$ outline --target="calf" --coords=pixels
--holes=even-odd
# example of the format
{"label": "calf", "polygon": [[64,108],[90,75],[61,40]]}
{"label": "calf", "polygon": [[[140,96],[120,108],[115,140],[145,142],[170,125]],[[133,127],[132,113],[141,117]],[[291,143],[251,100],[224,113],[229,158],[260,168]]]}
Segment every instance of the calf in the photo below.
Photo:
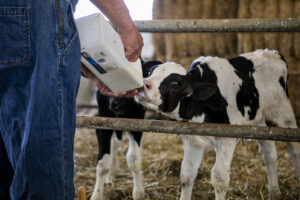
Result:
{"label": "calf", "polygon": [[[96,130],[99,147],[98,162],[96,174],[96,183],[93,194],[91,198],[93,200],[98,200],[103,199],[103,187],[105,181],[110,182],[115,178],[117,167],[118,166],[116,158],[118,146],[122,137],[122,131],[106,130],[98,129]],[[104,117],[133,118],[140,119],[144,118],[145,111],[143,107],[134,102],[133,98],[118,98],[103,96],[98,90],[97,95],[97,100],[99,108],[99,116]],[[142,180],[141,167],[141,144],[142,132],[128,132],[129,142],[129,148],[127,154],[127,163],[132,173],[134,186],[133,191],[133,199],[140,199],[144,196],[144,192]]]}
{"label": "calf", "polygon": [[[263,50],[258,50],[230,59],[224,59],[216,57],[200,57],[194,61],[188,71],[178,64],[170,62],[155,66],[150,72],[149,77],[144,79],[145,88],[144,93],[136,97],[137,101],[146,107],[160,112],[176,120],[187,120],[193,122],[222,123],[240,125],[275,126],[295,128],[297,127],[293,111],[288,97],[287,82],[287,64],[277,51]],[[225,195],[229,187],[230,175],[230,165],[238,139],[198,136],[183,136],[184,156],[181,167],[181,200],[191,199],[193,185],[205,148],[209,146],[214,148],[216,152],[216,160],[211,172],[212,183],[214,187],[216,199],[225,199]],[[259,140],[258,143],[268,171],[269,189],[269,199],[280,196],[277,173],[277,153],[274,141]],[[300,182],[300,143],[288,142],[287,146]]]}
{"label": "calf", "polygon": [[[93,194],[92,195],[91,200],[103,200],[103,192],[104,182],[112,182],[115,177],[118,164],[116,158],[118,146],[122,137],[122,131],[96,129],[99,149],[97,170],[96,175],[96,182]],[[133,98],[117,98],[104,96],[97,90],[97,99],[100,117],[109,117],[128,118],[143,119],[145,115],[145,109],[139,104],[135,102]],[[143,199],[144,193],[141,169],[141,146],[142,132],[128,132],[129,140],[129,148],[127,154],[127,163],[132,173],[134,186],[133,191],[133,199]],[[153,65],[162,64],[158,61],[149,61],[147,62],[142,62],[143,76],[147,76]]]}

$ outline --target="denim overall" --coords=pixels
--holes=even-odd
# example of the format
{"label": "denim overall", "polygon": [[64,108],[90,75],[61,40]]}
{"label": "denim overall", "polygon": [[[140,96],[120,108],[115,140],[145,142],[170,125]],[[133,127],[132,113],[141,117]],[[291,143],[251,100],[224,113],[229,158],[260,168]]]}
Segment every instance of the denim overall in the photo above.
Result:
{"label": "denim overall", "polygon": [[0,0],[0,200],[10,199],[15,200],[24,199],[55,200],[74,199],[73,168],[73,145],[76,117],[76,107],[75,102],[79,84],[80,74],[80,46],[75,24],[73,18],[73,13],[77,0]]}

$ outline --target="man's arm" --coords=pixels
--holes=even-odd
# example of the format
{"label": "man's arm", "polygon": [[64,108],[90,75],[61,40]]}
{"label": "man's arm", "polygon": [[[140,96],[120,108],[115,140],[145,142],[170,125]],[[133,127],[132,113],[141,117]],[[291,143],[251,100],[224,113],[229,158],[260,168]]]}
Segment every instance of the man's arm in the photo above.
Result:
{"label": "man's arm", "polygon": [[91,0],[91,2],[95,4],[110,20],[112,22],[119,32],[121,38],[125,48],[125,55],[129,61],[136,61],[138,58],[141,52],[143,44],[143,40],[141,35],[131,19],[129,12],[126,6],[123,1],[124,0]]}

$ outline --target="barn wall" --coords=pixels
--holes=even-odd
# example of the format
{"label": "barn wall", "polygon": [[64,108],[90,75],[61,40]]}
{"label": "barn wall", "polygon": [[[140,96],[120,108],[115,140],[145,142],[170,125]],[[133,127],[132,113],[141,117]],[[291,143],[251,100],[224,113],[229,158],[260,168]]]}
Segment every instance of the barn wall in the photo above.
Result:
{"label": "barn wall", "polygon": [[[174,61],[179,63],[188,68],[193,60],[201,55],[206,55],[226,57],[231,57],[241,53],[263,48],[278,49],[286,59],[288,63],[290,71],[300,71],[300,33],[247,33],[199,34],[153,34],[155,50],[155,57],[162,61]],[[153,15],[153,19],[209,19],[232,18],[267,18],[290,17],[300,17],[300,0],[154,0]],[[300,116],[300,89],[298,88],[300,84],[300,77],[289,77],[289,91],[292,104],[296,114]],[[300,118],[298,124],[300,123]]]}

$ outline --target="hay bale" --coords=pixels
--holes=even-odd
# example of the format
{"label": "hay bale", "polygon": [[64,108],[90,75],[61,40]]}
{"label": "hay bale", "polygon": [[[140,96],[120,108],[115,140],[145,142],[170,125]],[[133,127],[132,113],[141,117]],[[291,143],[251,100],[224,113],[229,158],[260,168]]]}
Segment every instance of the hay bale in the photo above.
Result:
{"label": "hay bale", "polygon": [[[224,39],[226,42],[226,47],[227,56],[231,57],[237,54],[237,33],[225,33],[227,34],[222,34],[224,35]],[[229,19],[233,19],[237,18],[238,0],[227,0],[228,6],[227,11],[225,11],[227,15],[225,17]]]}
{"label": "hay bale", "polygon": [[[251,17],[254,18],[263,18],[264,16],[264,0],[252,0],[252,2],[250,6]],[[253,49],[263,49],[265,48],[264,39],[264,33],[252,33],[253,41]]]}
{"label": "hay bale", "polygon": [[[298,32],[299,33],[294,33],[294,43],[293,48],[294,54],[299,60],[300,58],[300,33]],[[294,2],[294,16],[292,17],[300,18],[300,1],[298,0]],[[300,71],[300,68],[298,68],[299,69]]]}
{"label": "hay bale", "polygon": [[[229,55],[236,54],[236,34],[228,33],[221,33],[219,34],[214,34],[215,38],[215,44],[216,54],[219,56],[224,57]],[[236,11],[237,5],[236,0],[218,0],[215,2],[214,11],[215,11],[214,18],[219,19],[235,18],[237,14]]]}
{"label": "hay bale", "polygon": [[186,69],[189,69],[190,66],[193,61],[194,59],[195,61],[195,58],[189,57],[179,57],[175,58],[176,61],[175,62],[179,63],[181,65]]}
{"label": "hay bale", "polygon": [[[292,54],[297,60],[294,67],[291,69],[294,71],[300,71],[300,33],[294,33],[293,42],[293,47]],[[295,102],[293,103],[296,115],[300,116],[300,92],[299,88],[300,82],[300,76],[296,77],[290,81],[293,85],[294,86],[294,90],[292,90],[293,94],[294,97],[295,95]],[[294,17],[300,18],[300,2],[299,0],[295,0],[294,3],[293,7],[294,9]],[[300,127],[300,119],[298,119],[298,124]]]}
{"label": "hay bale", "polygon": [[175,45],[174,47],[175,42],[173,36],[173,34],[169,33],[168,34],[164,34],[165,48],[166,49],[165,54],[165,60],[168,61],[172,61],[174,55]]}
{"label": "hay bale", "polygon": [[154,0],[153,3],[152,11],[152,15],[153,19],[159,19],[163,18],[164,9],[163,5],[163,1],[158,0]]}
{"label": "hay bale", "polygon": [[[238,36],[237,40],[238,42],[237,49],[238,53],[242,53],[252,51],[253,49],[253,38],[251,33],[239,33]],[[249,18],[251,17],[250,8],[251,1],[249,0],[241,0],[239,1],[238,14],[238,18]]]}
{"label": "hay bale", "polygon": [[[206,42],[205,43],[203,46],[203,54],[206,55],[215,55],[216,53],[215,49],[215,45],[214,36],[211,34],[202,34],[202,40]],[[202,12],[202,18],[204,19],[208,19],[213,18],[214,14],[213,10],[214,8],[214,0],[203,0],[203,8],[204,8]]]}
{"label": "hay bale", "polygon": [[[181,34],[173,34],[174,49],[174,56],[180,57],[184,57],[186,56],[188,51],[187,40],[187,34],[183,33]],[[184,19],[187,17],[186,6],[187,0],[176,0],[174,4],[173,4],[174,6],[172,10],[172,14],[174,17],[174,19]],[[178,9],[179,8],[181,9]]]}
{"label": "hay bale", "polygon": [[[160,60],[164,62],[165,60],[164,55],[165,57],[165,45],[164,34],[157,33],[153,33],[155,34],[152,34],[152,39],[154,47],[154,58]],[[159,0],[154,0],[153,3],[153,11],[152,13],[153,19],[161,19],[163,18],[164,8],[162,4],[163,2]]]}
{"label": "hay bale", "polygon": [[203,47],[205,43],[201,34],[197,33],[190,33],[187,38],[187,46],[188,50],[186,56],[195,58],[200,56],[201,55],[203,51]]}
{"label": "hay bale", "polygon": [[[175,51],[175,42],[172,33],[166,33],[168,34],[164,34],[165,48],[165,60],[168,61],[172,60],[173,55]],[[165,0],[161,2],[163,2],[164,12],[164,19],[173,19],[174,17],[174,10],[176,6],[176,1],[174,0]]]}
{"label": "hay bale", "polygon": [[[200,55],[203,50],[203,42],[204,42],[201,34],[199,33],[195,33],[193,34],[189,33],[187,39],[186,38],[187,44],[187,56],[192,57],[196,57],[200,56]],[[202,16],[202,12],[204,8],[203,3],[203,1],[195,0],[188,0],[188,4],[186,5],[187,9],[187,18],[190,19],[200,19]]]}
{"label": "hay bale", "polygon": [[[279,36],[278,43],[278,47],[280,52],[284,52],[285,55],[291,55],[292,48],[293,44],[292,40],[293,36],[293,33],[280,33]],[[292,17],[293,9],[293,0],[280,0],[279,3],[279,17],[281,18],[285,18]]]}
{"label": "hay bale", "polygon": [[[278,0],[265,0],[264,17],[265,18],[277,18],[278,16],[279,9],[278,8]],[[264,36],[266,47],[270,49],[278,49],[278,33],[265,33]]]}
{"label": "hay bale", "polygon": [[159,59],[157,60],[165,61],[166,50],[165,45],[166,47],[165,43],[164,34],[153,33],[152,35],[152,39],[154,48],[154,59]]}
{"label": "hay bale", "polygon": [[[230,5],[228,5],[229,1],[227,0],[217,0],[215,5],[214,8],[215,13],[214,14],[214,18],[219,19],[227,18],[227,13],[229,9],[228,9]],[[215,44],[216,54],[219,56],[225,56],[227,53],[227,45],[229,41],[226,41],[225,39],[225,35],[223,34],[214,34],[215,40]]]}
{"label": "hay bale", "polygon": [[[297,81],[297,77],[295,76],[289,76],[288,83],[289,97],[292,104],[292,106],[295,112],[296,112],[297,93],[298,88]],[[288,65],[288,70],[291,71],[296,71],[297,67],[297,59],[295,57],[286,55],[285,55],[283,51],[282,54],[286,60]]]}
{"label": "hay bale", "polygon": [[[295,111],[296,115],[300,116],[300,99],[299,101],[300,95],[300,91],[298,87],[299,87],[300,83],[300,77],[298,76],[295,81],[295,83],[293,83],[296,87],[295,93],[296,99],[296,104]],[[300,60],[298,57],[297,62],[296,68],[295,71],[296,69],[299,73],[300,69]],[[298,123],[298,127],[300,127],[300,119],[299,117]]]}

